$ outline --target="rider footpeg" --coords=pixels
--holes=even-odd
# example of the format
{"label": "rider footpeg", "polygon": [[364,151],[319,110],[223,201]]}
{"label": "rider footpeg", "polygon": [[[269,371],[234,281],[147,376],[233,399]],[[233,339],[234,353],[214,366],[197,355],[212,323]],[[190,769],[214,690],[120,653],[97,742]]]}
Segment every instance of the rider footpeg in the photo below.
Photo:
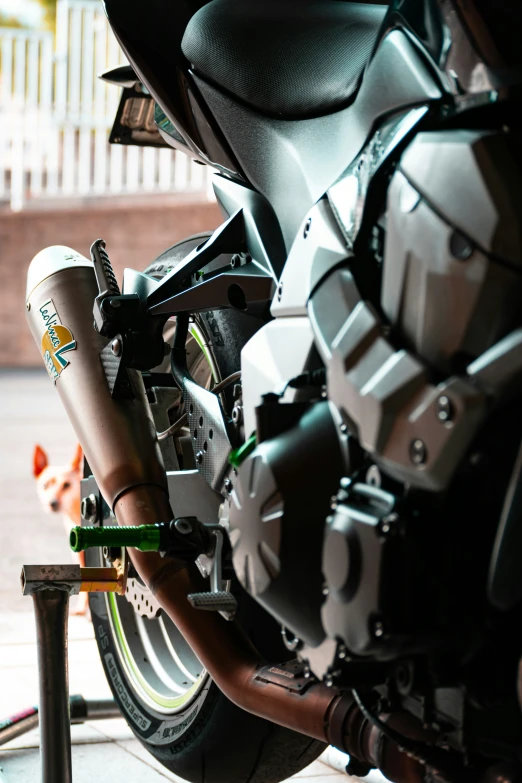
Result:
{"label": "rider footpeg", "polygon": [[224,591],[218,591],[214,592],[205,592],[189,594],[187,597],[189,601],[194,608],[209,611],[213,611],[224,612],[228,614],[234,614],[237,610],[237,602],[235,597],[230,592]]}

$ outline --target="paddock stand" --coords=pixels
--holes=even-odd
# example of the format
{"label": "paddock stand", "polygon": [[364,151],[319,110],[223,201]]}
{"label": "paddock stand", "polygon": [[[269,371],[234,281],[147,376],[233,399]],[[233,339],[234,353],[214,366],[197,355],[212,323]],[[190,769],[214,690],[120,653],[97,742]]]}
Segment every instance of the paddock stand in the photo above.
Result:
{"label": "paddock stand", "polygon": [[[17,722],[25,724],[27,730],[39,722],[40,734],[41,783],[72,783],[70,724],[76,710],[83,711],[75,702],[78,696],[69,701],[68,684],[67,632],[69,596],[83,592],[113,592],[122,593],[124,589],[124,573],[115,568],[82,568],[78,565],[27,565],[22,568],[21,581],[23,595],[30,595],[33,599],[36,620],[40,702],[37,717],[26,715],[24,720]],[[120,715],[114,701],[86,703],[84,719],[115,717]],[[11,726],[12,731],[9,740],[21,733]]]}

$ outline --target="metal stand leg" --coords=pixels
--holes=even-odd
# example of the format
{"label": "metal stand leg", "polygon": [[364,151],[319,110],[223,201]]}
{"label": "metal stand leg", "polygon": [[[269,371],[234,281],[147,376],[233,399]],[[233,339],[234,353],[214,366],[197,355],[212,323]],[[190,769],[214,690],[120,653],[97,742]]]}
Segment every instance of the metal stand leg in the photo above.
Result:
{"label": "metal stand leg", "polygon": [[37,639],[40,697],[39,716],[41,744],[40,748],[42,775],[42,783],[72,783],[70,719],[69,711],[67,641],[69,595],[83,592],[117,592],[124,595],[125,587],[125,573],[114,568],[82,568],[78,565],[61,565],[39,566],[26,565],[22,567],[21,582],[23,595],[32,595],[35,610]]}
{"label": "metal stand leg", "polygon": [[72,779],[68,681],[67,638],[69,594],[65,589],[47,589],[33,593],[33,600],[36,619],[40,698],[39,715],[40,731],[41,777],[42,783],[71,783]]}

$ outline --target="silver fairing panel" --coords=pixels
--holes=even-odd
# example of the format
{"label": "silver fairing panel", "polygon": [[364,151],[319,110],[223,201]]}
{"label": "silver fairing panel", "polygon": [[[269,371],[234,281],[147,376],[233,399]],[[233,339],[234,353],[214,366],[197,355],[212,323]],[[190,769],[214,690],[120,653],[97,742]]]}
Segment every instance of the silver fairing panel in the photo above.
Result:
{"label": "silver fairing panel", "polygon": [[396,29],[383,39],[365,73],[356,101],[344,110],[318,118],[293,121],[275,119],[261,114],[237,102],[193,73],[193,78],[251,184],[269,200],[280,222],[287,249],[291,246],[305,214],[339,177],[362,147],[377,120],[386,114],[441,98],[441,91],[419,52],[404,33]]}

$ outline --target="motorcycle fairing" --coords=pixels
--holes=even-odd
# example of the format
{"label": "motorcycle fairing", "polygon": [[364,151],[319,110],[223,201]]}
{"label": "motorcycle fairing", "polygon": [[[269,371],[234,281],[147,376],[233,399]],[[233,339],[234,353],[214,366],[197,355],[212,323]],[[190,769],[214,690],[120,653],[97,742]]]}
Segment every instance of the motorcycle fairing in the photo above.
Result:
{"label": "motorcycle fairing", "polygon": [[382,117],[405,108],[438,100],[443,94],[413,43],[398,29],[382,41],[366,72],[355,102],[341,111],[318,118],[290,121],[268,117],[238,102],[194,73],[194,81],[216,119],[250,183],[268,199],[278,217],[288,251],[307,211],[337,179],[359,151]]}

